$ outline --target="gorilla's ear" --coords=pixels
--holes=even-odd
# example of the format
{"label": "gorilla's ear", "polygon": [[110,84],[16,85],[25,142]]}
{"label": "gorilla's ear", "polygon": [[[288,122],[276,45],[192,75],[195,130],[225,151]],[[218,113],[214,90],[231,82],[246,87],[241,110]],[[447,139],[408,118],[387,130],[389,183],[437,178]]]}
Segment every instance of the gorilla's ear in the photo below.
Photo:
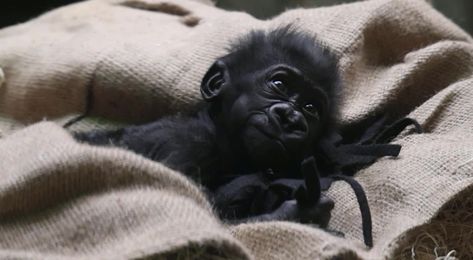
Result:
{"label": "gorilla's ear", "polygon": [[224,62],[218,59],[210,68],[205,75],[202,81],[201,86],[201,93],[203,98],[207,101],[211,101],[218,97],[221,92],[228,82],[228,74],[226,66]]}

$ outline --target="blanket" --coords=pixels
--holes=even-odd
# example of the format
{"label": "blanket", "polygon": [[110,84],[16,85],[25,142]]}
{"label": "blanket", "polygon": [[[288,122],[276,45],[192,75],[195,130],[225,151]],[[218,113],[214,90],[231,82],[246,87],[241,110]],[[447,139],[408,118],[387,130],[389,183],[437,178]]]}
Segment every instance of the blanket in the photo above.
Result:
{"label": "blanket", "polygon": [[[0,30],[0,185],[0,258],[55,259],[113,259],[120,258],[195,259],[317,259],[432,259],[438,256],[473,258],[473,250],[469,244],[473,236],[473,131],[473,39],[423,0],[374,0],[322,8],[289,10],[269,20],[259,20],[245,13],[220,10],[207,1],[175,0],[90,0],[53,10],[30,21]],[[357,173],[356,178],[365,190],[372,211],[374,247],[368,250],[362,243],[361,219],[357,199],[347,183],[337,182],[327,192],[335,202],[329,228],[345,233],[344,238],[311,226],[286,222],[247,223],[233,226],[220,222],[198,185],[181,174],[131,152],[115,148],[93,147],[76,142],[62,126],[72,118],[85,114],[85,118],[72,125],[69,130],[101,129],[149,121],[170,114],[189,111],[200,99],[199,82],[214,59],[224,54],[233,40],[253,29],[269,30],[289,23],[316,37],[318,42],[333,51],[339,59],[342,83],[339,125],[345,130],[381,112],[397,117],[408,116],[417,120],[427,132],[415,135],[408,129],[393,141],[403,147],[398,158],[384,158]]]}

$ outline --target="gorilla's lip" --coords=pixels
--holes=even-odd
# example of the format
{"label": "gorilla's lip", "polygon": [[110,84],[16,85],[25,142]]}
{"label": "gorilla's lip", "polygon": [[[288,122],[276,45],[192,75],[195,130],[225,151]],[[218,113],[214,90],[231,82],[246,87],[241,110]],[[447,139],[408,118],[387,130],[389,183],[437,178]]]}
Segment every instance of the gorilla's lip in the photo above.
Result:
{"label": "gorilla's lip", "polygon": [[[308,131],[296,129],[294,129],[289,132],[284,131],[281,126],[281,125],[275,118],[268,115],[269,112],[262,112],[258,111],[258,112],[251,113],[246,121],[246,124],[251,126],[255,128],[262,133],[267,137],[271,139],[277,139],[283,143],[285,142],[281,139],[281,135],[289,137],[301,137],[305,138]],[[266,130],[270,129],[271,131]]]}
{"label": "gorilla's lip", "polygon": [[272,129],[276,127],[275,124],[269,116],[265,113],[258,112],[256,113],[251,113],[247,121],[247,125],[248,125],[255,130],[256,130],[264,136],[269,140],[272,140],[279,144],[282,149],[285,154],[288,150],[285,144],[276,133],[272,133],[267,130],[268,126],[271,130]]}
{"label": "gorilla's lip", "polygon": [[263,127],[257,126],[252,126],[252,127],[263,135],[268,139],[270,140],[274,140],[277,144],[278,143],[283,150],[283,151],[285,154],[288,150],[286,146],[282,140],[277,136],[270,133],[264,130],[263,131]]}

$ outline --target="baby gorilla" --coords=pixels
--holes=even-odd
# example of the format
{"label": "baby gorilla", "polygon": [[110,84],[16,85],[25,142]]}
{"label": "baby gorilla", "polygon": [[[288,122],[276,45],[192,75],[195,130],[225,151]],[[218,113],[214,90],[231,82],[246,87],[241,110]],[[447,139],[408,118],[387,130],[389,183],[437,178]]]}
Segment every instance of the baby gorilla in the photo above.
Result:
{"label": "baby gorilla", "polygon": [[[229,54],[218,59],[210,68],[203,78],[201,85],[202,98],[206,101],[199,105],[197,112],[187,116],[178,115],[160,119],[152,123],[110,131],[99,131],[74,134],[78,140],[97,145],[110,145],[122,147],[164,164],[193,178],[207,188],[210,194],[236,176],[269,170],[278,178],[290,178],[301,177],[300,163],[308,156],[312,155],[314,146],[321,137],[331,130],[336,112],[335,96],[338,80],[336,61],[328,51],[318,46],[312,37],[288,27],[284,27],[268,32],[254,31],[233,45]],[[315,207],[309,209],[300,207],[293,201],[287,201],[272,213],[256,216],[245,216],[255,220],[289,220],[310,219],[317,224],[322,218],[326,222],[334,203],[323,196]]]}

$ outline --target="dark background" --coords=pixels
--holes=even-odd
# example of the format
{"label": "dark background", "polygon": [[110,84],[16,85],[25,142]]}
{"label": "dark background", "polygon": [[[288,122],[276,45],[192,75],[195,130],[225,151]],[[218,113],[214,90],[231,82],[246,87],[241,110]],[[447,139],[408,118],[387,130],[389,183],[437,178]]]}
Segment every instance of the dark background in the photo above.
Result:
{"label": "dark background", "polygon": [[[355,0],[216,0],[217,6],[227,9],[245,11],[256,17],[263,19],[276,15],[288,8],[299,7],[309,7],[324,6],[357,1]],[[33,0],[29,1],[13,0],[1,0],[0,11],[0,28],[22,22],[28,20],[37,16],[44,12],[59,6],[79,1],[77,0]],[[432,0],[432,5],[470,33],[473,33],[473,0]]]}

